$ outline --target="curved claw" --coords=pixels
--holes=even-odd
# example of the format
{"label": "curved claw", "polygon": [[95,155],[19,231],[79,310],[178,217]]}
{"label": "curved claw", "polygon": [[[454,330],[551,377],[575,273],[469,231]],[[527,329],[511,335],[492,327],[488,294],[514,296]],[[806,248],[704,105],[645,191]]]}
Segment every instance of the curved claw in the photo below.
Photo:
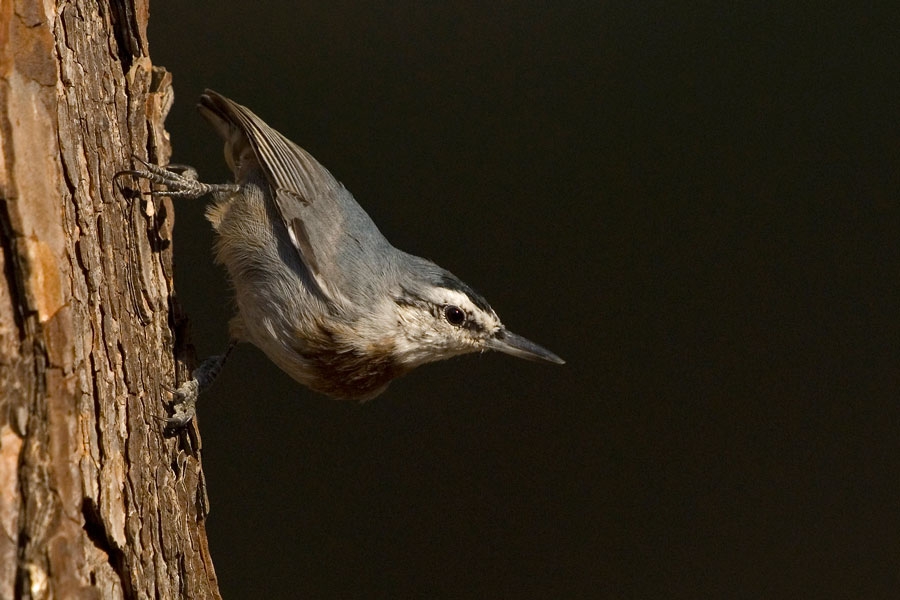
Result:
{"label": "curved claw", "polygon": [[132,170],[123,170],[114,174],[113,178],[113,182],[121,193],[129,200],[139,197],[142,195],[149,194],[149,192],[143,192],[140,190],[135,190],[124,186],[124,184],[120,181],[123,176],[140,177],[140,171]]}
{"label": "curved claw", "polygon": [[176,389],[164,383],[160,383],[160,387],[172,395],[172,416],[161,420],[165,421],[164,433],[168,436],[173,435],[184,429],[196,415],[196,404],[200,393],[211,385],[217,376],[236,343],[232,340],[224,354],[209,357],[200,364],[192,373],[192,378],[182,384]]}
{"label": "curved claw", "polygon": [[178,434],[187,427],[194,417],[194,412],[189,413],[179,414],[178,413],[166,419],[162,419],[165,423],[163,430],[164,434],[168,437]]}

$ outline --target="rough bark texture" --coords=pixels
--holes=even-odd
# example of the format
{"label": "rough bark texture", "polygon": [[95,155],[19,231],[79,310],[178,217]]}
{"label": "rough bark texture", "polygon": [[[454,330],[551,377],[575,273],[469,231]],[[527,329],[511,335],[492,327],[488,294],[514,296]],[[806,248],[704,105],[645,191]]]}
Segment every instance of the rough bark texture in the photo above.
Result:
{"label": "rough bark texture", "polygon": [[146,38],[147,0],[67,1],[3,0],[0,4],[0,388],[0,598],[196,598],[219,597],[203,526],[206,506],[196,430],[175,439],[164,438],[158,418],[165,416],[166,386],[175,386],[175,343],[183,324],[172,298],[172,207],[168,200],[127,199],[114,187],[113,173],[131,165],[130,154],[165,163],[170,147],[162,123],[173,97],[167,72],[151,67]]}

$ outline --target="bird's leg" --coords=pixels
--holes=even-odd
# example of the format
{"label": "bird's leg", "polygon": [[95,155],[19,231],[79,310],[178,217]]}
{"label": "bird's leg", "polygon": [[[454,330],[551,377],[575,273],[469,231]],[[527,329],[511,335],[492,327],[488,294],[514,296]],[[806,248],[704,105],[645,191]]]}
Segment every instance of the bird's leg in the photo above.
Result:
{"label": "bird's leg", "polygon": [[207,184],[199,182],[196,170],[188,166],[180,165],[170,165],[166,167],[157,166],[135,157],[136,161],[143,165],[143,169],[124,170],[115,174],[114,180],[125,176],[129,176],[141,179],[146,179],[152,183],[166,186],[167,190],[155,190],[148,193],[154,196],[164,196],[194,199],[212,193],[233,193],[240,190],[240,186],[236,184]]}
{"label": "bird's leg", "polygon": [[[114,175],[114,182],[125,176],[148,180],[152,183],[166,186],[166,190],[153,190],[148,193],[153,196],[166,196],[193,199],[209,194],[239,192],[241,187],[236,184],[207,184],[199,182],[197,171],[191,167],[183,165],[171,165],[163,167],[149,163],[137,157],[132,157],[144,168],[120,171]],[[237,342],[232,339],[224,354],[208,357],[193,371],[192,378],[173,391],[173,415],[165,420],[165,434],[170,435],[182,430],[195,415],[198,396],[211,386],[221,371],[227,359]]]}
{"label": "bird's leg", "polygon": [[196,412],[196,403],[199,395],[211,386],[221,371],[228,357],[237,343],[237,340],[231,340],[224,354],[211,356],[204,360],[192,373],[192,378],[173,391],[173,415],[166,420],[165,433],[171,435],[183,429],[193,418]]}

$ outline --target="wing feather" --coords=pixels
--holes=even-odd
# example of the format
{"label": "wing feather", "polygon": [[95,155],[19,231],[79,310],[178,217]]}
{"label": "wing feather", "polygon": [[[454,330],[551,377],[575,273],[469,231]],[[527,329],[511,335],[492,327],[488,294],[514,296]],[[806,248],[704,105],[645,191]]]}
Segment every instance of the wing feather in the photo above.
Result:
{"label": "wing feather", "polygon": [[[299,256],[327,299],[336,302],[360,292],[359,273],[355,279],[339,265],[364,265],[386,254],[377,252],[380,246],[389,245],[375,225],[346,189],[311,155],[268,125],[250,110],[211,90],[206,90],[200,99],[200,107],[226,141],[238,134],[238,143],[248,142],[272,189],[276,208]],[[213,122],[214,117],[223,122]],[[384,268],[376,264],[374,269]]]}

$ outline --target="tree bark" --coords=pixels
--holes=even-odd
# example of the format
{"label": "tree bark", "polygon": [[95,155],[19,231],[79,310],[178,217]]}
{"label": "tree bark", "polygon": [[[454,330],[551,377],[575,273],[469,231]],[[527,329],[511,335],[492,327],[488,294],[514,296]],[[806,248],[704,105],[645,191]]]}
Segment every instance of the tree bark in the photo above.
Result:
{"label": "tree bark", "polygon": [[166,416],[167,389],[175,386],[176,349],[185,325],[173,297],[172,244],[173,210],[168,199],[126,198],[113,183],[115,172],[130,167],[132,154],[165,165],[171,152],[163,121],[172,101],[171,76],[149,60],[146,32],[148,0],[66,1],[6,0],[0,6],[0,393],[0,598],[219,598],[204,528],[206,502],[196,429],[175,438],[164,438],[159,418]]}

